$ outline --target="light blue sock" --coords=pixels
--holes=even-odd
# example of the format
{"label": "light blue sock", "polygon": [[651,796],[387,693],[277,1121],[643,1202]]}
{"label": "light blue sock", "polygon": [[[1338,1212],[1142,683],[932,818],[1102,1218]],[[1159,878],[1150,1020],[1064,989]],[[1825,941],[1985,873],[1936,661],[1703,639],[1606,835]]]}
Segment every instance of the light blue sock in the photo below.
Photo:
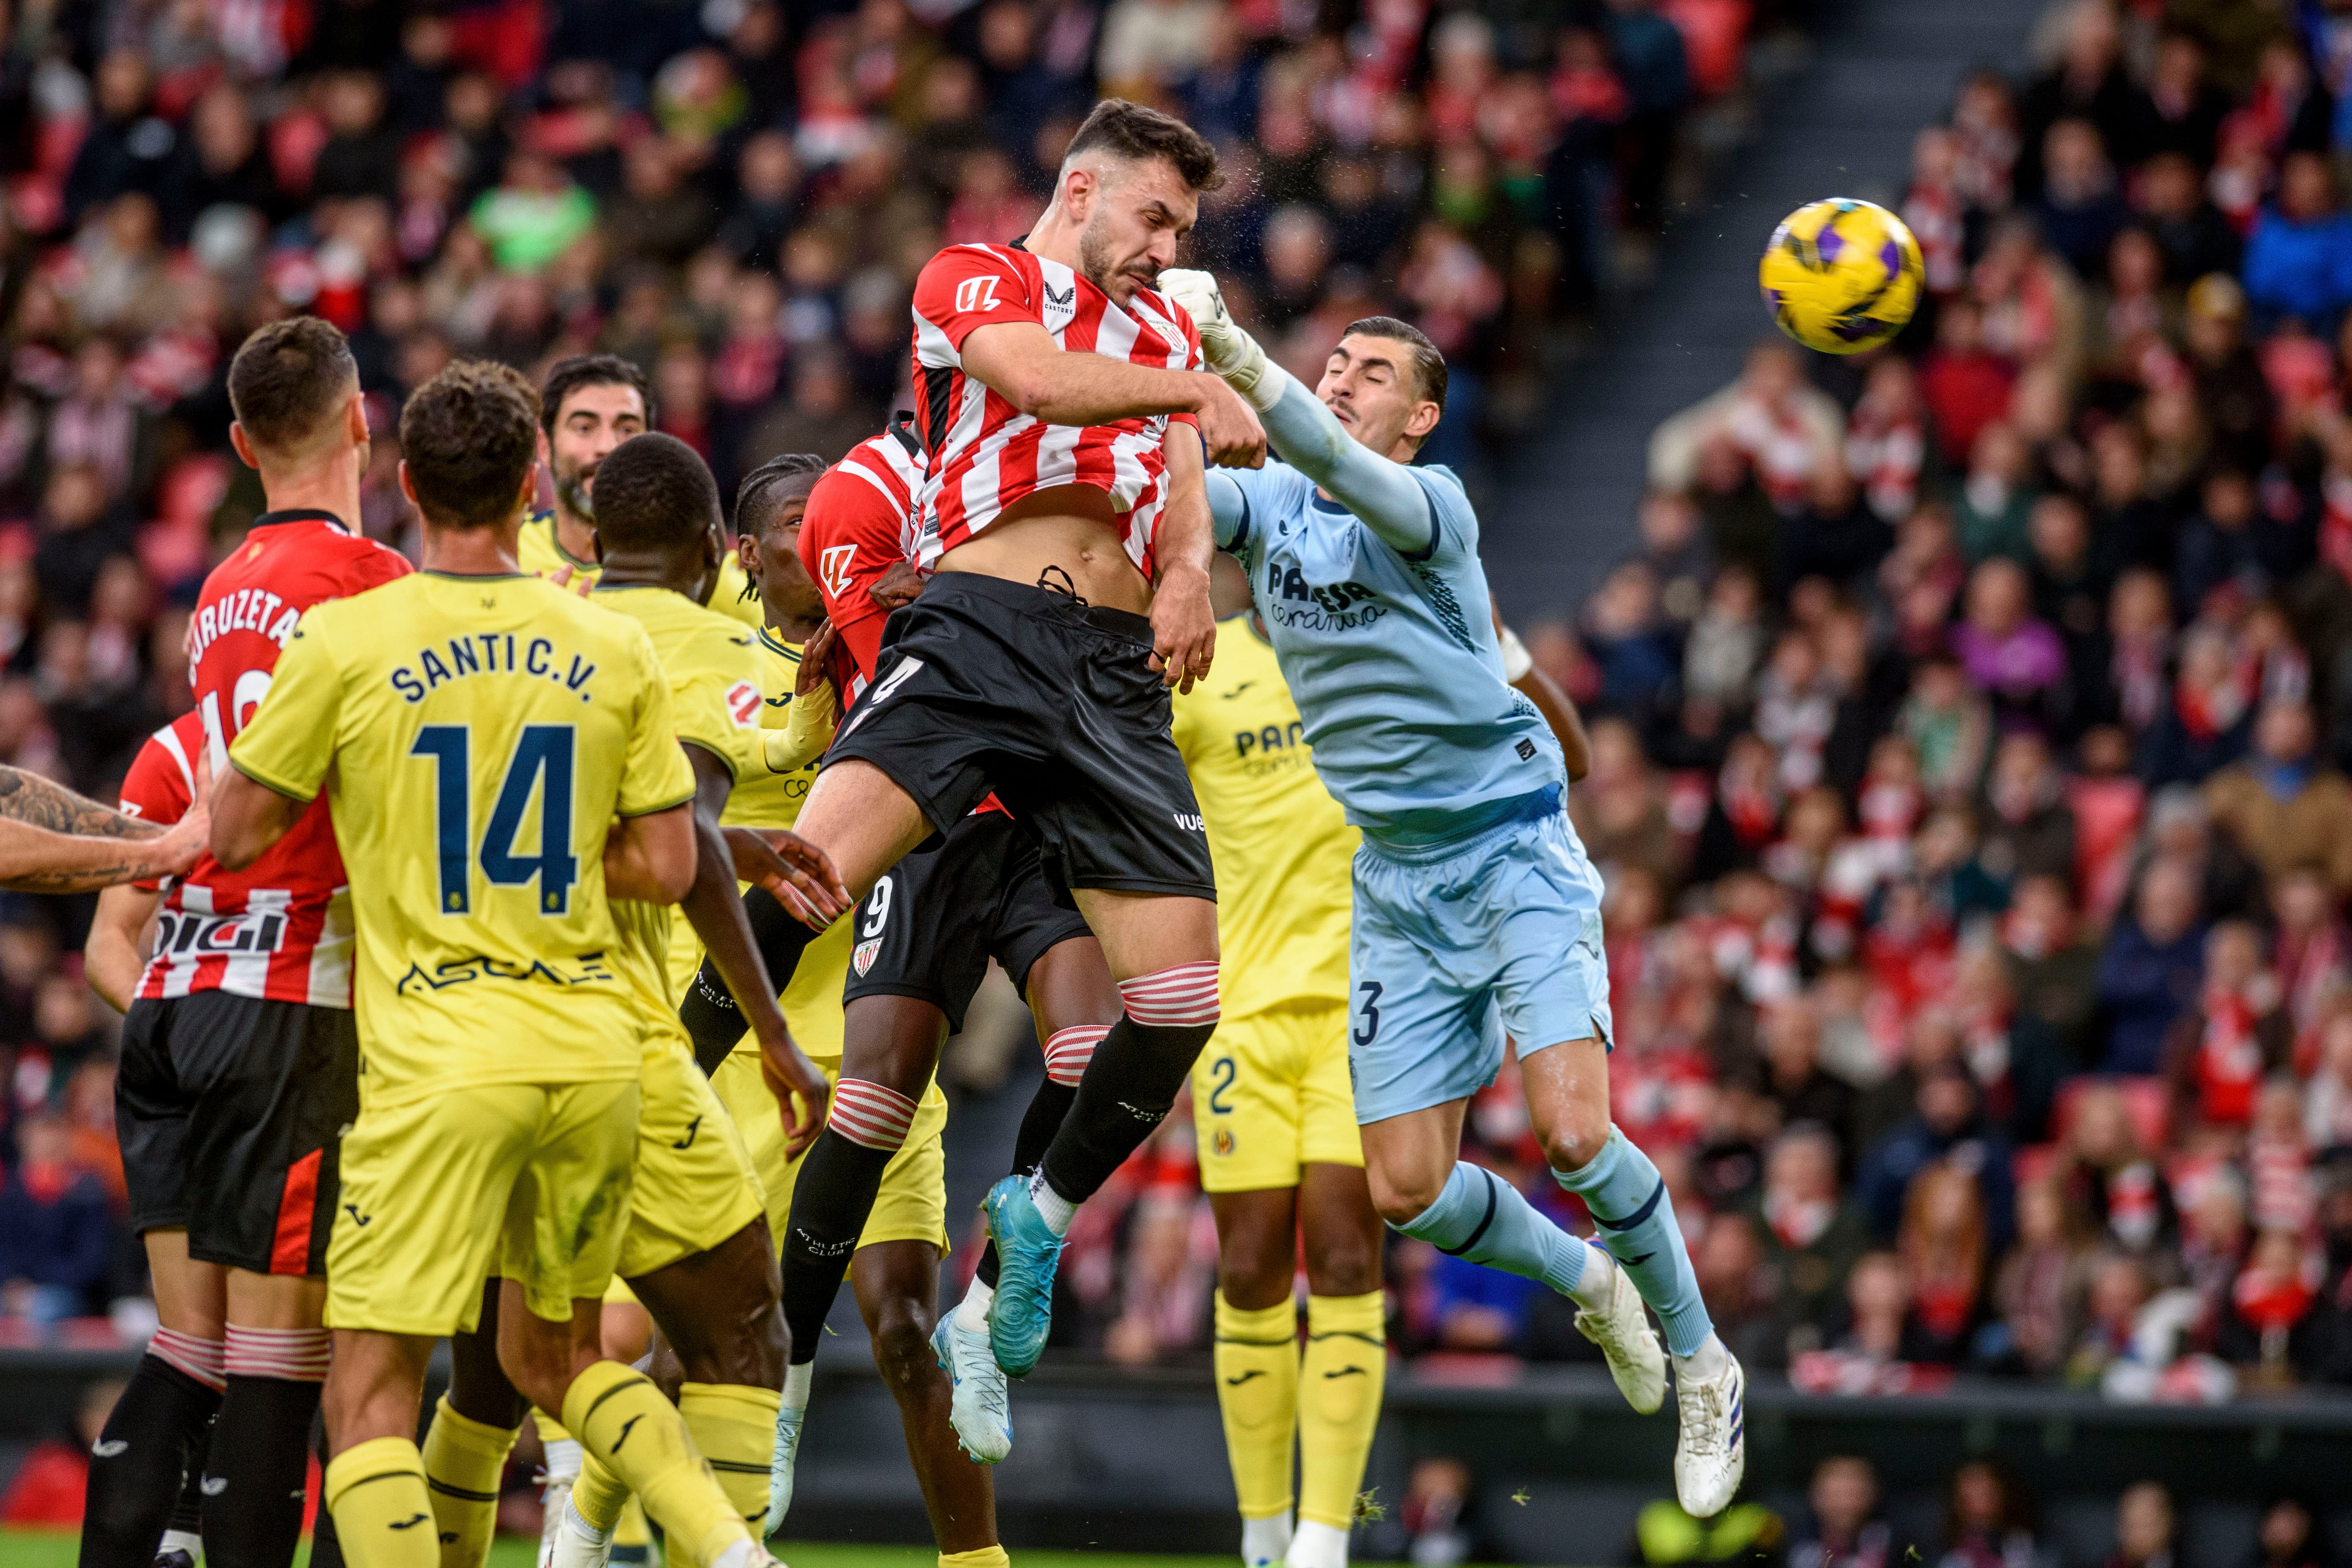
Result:
{"label": "light blue sock", "polygon": [[1429,1242],[1445,1253],[1541,1282],[1564,1296],[1575,1288],[1583,1272],[1587,1243],[1551,1223],[1513,1186],[1481,1167],[1457,1161],[1437,1199],[1419,1216],[1396,1228],[1402,1234]]}
{"label": "light blue sock", "polygon": [[1714,1332],[1662,1176],[1647,1156],[1613,1126],[1609,1140],[1597,1156],[1576,1171],[1553,1173],[1560,1186],[1582,1197],[1598,1228],[1598,1240],[1633,1281],[1641,1296],[1660,1319],[1668,1350],[1679,1357],[1696,1354]]}

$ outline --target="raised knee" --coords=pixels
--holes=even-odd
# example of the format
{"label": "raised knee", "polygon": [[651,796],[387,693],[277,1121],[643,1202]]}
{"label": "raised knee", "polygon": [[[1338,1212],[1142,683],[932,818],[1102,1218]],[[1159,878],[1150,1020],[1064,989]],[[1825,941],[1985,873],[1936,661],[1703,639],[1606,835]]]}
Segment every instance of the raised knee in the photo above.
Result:
{"label": "raised knee", "polygon": [[1566,1173],[1582,1168],[1600,1155],[1611,1136],[1612,1124],[1605,1112],[1595,1114],[1580,1107],[1562,1115],[1558,1122],[1545,1132],[1542,1141],[1548,1163],[1556,1171]]}
{"label": "raised knee", "polygon": [[1432,1176],[1374,1176],[1370,1182],[1375,1209],[1387,1225],[1400,1229],[1429,1210],[1439,1199],[1451,1169]]}

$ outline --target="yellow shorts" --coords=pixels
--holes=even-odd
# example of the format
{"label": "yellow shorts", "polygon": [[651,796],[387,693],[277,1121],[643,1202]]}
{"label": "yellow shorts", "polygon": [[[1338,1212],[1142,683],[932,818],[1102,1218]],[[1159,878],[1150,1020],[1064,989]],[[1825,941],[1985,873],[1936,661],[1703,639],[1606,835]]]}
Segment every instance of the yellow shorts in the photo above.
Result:
{"label": "yellow shorts", "polygon": [[[944,1254],[951,1246],[946,1226],[943,1132],[948,1113],[947,1103],[934,1078],[919,1103],[906,1142],[886,1166],[876,1203],[859,1239],[860,1248],[895,1240],[926,1240]],[[711,1078],[712,1088],[735,1119],[761,1180],[772,1233],[781,1249],[800,1160],[785,1158],[786,1141],[776,1103],[764,1083],[757,1054],[739,1050],[729,1056]],[[820,1061],[830,1082],[838,1082],[839,1061]]]}
{"label": "yellow shorts", "polygon": [[1349,1070],[1347,1009],[1342,1003],[1327,1007],[1268,1011],[1221,1023],[1193,1067],[1192,1091],[1202,1185],[1210,1193],[1297,1186],[1305,1163],[1363,1166]]}
{"label": "yellow shorts", "polygon": [[647,1050],[642,1081],[645,1093],[639,1119],[635,1177],[629,1222],[617,1270],[622,1278],[635,1279],[726,1241],[765,1212],[760,1179],[741,1135],[680,1037]]}
{"label": "yellow shorts", "polygon": [[523,1283],[530,1311],[550,1322],[569,1321],[574,1300],[601,1298],[619,1260],[630,1209],[641,1088],[635,1079],[562,1085],[500,1084],[456,1089],[383,1108],[364,1105],[341,1148],[341,1201],[330,1246],[326,1322],[330,1327],[437,1337],[476,1328],[484,1281],[493,1271]]}

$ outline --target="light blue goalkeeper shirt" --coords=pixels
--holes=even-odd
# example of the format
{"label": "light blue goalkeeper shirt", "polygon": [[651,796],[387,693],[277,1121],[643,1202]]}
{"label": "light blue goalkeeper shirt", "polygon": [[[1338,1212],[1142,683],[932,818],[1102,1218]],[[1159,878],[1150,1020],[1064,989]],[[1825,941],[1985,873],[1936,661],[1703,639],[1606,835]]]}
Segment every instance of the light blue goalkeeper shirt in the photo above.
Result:
{"label": "light blue goalkeeper shirt", "polygon": [[1308,389],[1288,376],[1280,400],[1263,420],[1278,462],[1259,470],[1211,469],[1206,484],[1218,544],[1238,557],[1301,715],[1317,770],[1350,821],[1375,841],[1412,848],[1466,836],[1507,819],[1556,810],[1566,777],[1560,747],[1534,703],[1505,682],[1486,580],[1477,555],[1478,524],[1460,482],[1446,467],[1402,465],[1357,444]]}

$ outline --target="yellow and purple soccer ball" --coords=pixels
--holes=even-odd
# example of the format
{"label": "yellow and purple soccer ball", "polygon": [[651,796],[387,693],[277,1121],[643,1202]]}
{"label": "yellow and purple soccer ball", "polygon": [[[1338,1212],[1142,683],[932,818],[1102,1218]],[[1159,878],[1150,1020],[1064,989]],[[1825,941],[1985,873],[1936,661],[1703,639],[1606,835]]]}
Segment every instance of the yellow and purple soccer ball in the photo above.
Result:
{"label": "yellow and purple soccer ball", "polygon": [[1893,212],[1867,201],[1832,197],[1807,204],[1786,217],[1774,231],[1760,260],[1759,281],[1764,299],[1780,327],[1803,346],[1827,353],[1852,354],[1885,344],[1910,320],[1919,300],[1925,273],[1919,247],[1909,229]]}

